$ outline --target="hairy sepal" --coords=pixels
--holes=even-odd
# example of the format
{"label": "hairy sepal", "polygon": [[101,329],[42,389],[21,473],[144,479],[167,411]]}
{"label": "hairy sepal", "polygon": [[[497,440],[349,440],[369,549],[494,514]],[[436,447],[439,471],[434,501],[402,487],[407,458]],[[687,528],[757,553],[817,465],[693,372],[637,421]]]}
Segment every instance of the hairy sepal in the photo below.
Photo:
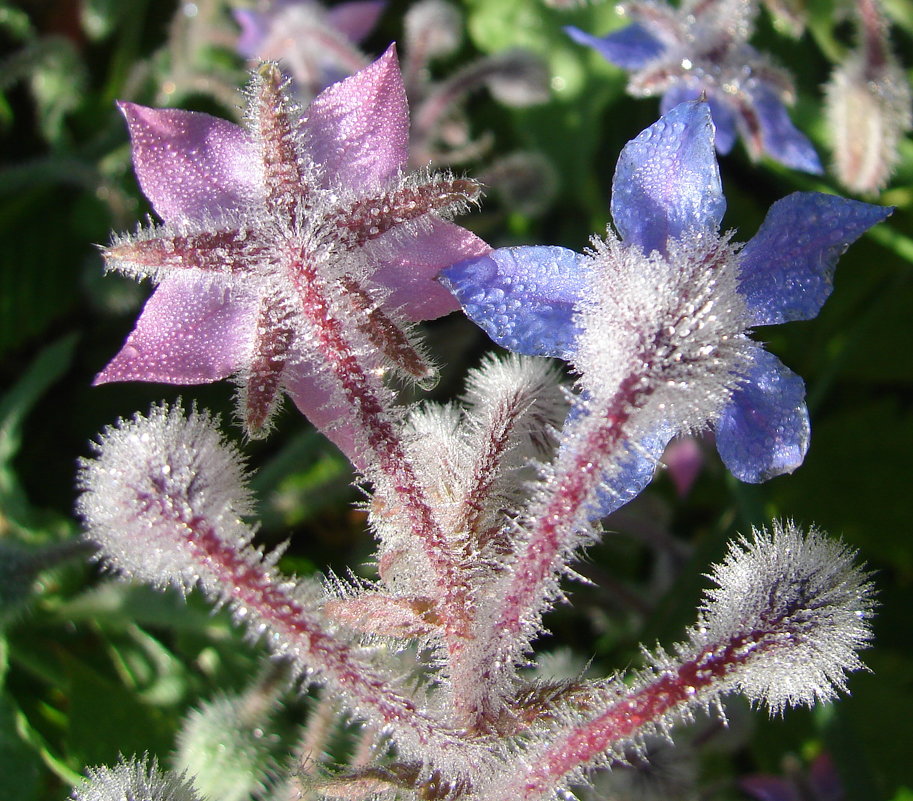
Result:
{"label": "hairy sepal", "polygon": [[580,385],[596,404],[617,395],[622,387],[630,396],[631,407],[638,409],[639,431],[629,431],[629,439],[637,441],[663,423],[684,431],[701,428],[716,418],[738,384],[740,372],[749,364],[750,344],[744,335],[749,323],[744,300],[738,290],[738,246],[731,245],[727,237],[704,230],[692,230],[683,238],[669,240],[665,256],[656,251],[646,256],[638,247],[624,245],[610,233],[605,241],[594,239],[589,256],[596,264],[591,293],[583,299],[577,321],[582,332],[574,363],[581,375]]}
{"label": "hairy sepal", "polygon": [[650,666],[626,683],[611,681],[594,686],[582,715],[569,708],[557,723],[530,741],[521,767],[511,777],[500,776],[497,782],[479,794],[488,801],[556,799],[569,784],[581,781],[589,770],[623,757],[626,749],[642,747],[646,736],[658,733],[668,736],[674,724],[690,721],[696,711],[719,705],[722,695],[739,691],[777,715],[786,707],[827,701],[846,686],[846,673],[863,667],[856,653],[870,642],[873,588],[867,572],[853,564],[855,554],[814,529],[806,534],[791,523],[775,523],[771,531],[755,531],[752,540],[741,539],[709,576],[718,586],[708,591],[696,624],[688,630],[686,640],[669,651],[644,652]]}

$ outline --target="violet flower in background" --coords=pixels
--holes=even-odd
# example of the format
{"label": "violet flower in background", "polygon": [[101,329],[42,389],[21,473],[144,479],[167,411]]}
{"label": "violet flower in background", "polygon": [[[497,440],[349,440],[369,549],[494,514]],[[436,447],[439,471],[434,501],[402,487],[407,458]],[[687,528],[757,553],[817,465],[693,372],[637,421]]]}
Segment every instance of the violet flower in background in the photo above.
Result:
{"label": "violet flower in background", "polygon": [[749,796],[756,801],[842,801],[847,796],[832,758],[827,752],[822,752],[804,769],[795,757],[784,759],[783,776],[757,774],[745,777],[739,781],[739,787]]}
{"label": "violet flower in background", "polygon": [[233,13],[242,31],[237,43],[237,50],[248,59],[281,62],[283,67],[294,79],[294,89],[300,101],[307,102],[328,86],[358,71],[368,64],[369,60],[357,47],[373,30],[386,5],[385,0],[352,0],[327,8],[315,0],[270,0],[253,9],[234,9]]}
{"label": "violet flower in background", "polygon": [[117,239],[104,253],[108,266],[135,277],[150,277],[159,284],[124,346],[96,379],[96,383],[131,380],[186,384],[207,383],[235,374],[240,387],[240,416],[249,435],[263,434],[283,390],[303,412],[353,457],[355,448],[346,429],[334,428],[350,398],[344,385],[352,371],[327,354],[331,341],[341,346],[342,328],[353,341],[371,342],[376,363],[363,368],[380,376],[389,368],[419,381],[433,380],[434,369],[411,342],[404,323],[441,316],[457,308],[455,300],[432,279],[443,266],[489,249],[478,237],[444,220],[478,198],[477,184],[467,179],[402,172],[408,157],[408,109],[395,53],[391,47],[377,62],[319,95],[300,118],[300,110],[286,94],[277,71],[267,67],[253,85],[248,129],[205,114],[121,104],[131,130],[137,178],[165,225]]}
{"label": "violet flower in background", "polygon": [[[760,482],[798,468],[808,448],[809,425],[803,381],[759,344],[743,337],[752,327],[813,318],[831,292],[833,270],[841,253],[866,230],[892,213],[890,209],[817,193],[794,193],[774,204],[756,235],[744,246],[730,243],[731,234],[718,234],[725,208],[713,143],[713,128],[707,103],[686,103],[679,105],[623,148],[614,177],[611,211],[620,240],[609,230],[606,242],[594,239],[586,255],[552,246],[502,248],[444,269],[441,280],[458,296],[464,309],[498,344],[518,353],[562,358],[571,362],[581,375],[582,395],[577,414],[586,414],[587,394],[597,392],[601,373],[611,373],[612,343],[621,334],[610,327],[620,311],[612,306],[634,300],[594,301],[603,288],[616,293],[668,261],[669,269],[692,270],[732,277],[736,291],[730,298],[716,289],[703,302],[714,312],[740,315],[742,361],[727,368],[737,371],[720,407],[703,419],[691,415],[690,421],[658,417],[651,430],[642,432],[627,468],[614,481],[617,491],[602,499],[599,513],[606,514],[648,482],[665,445],[675,433],[711,426],[715,431],[718,451],[731,472],[742,481]],[[714,346],[707,345],[706,359],[715,360]]]}
{"label": "violet flower in background", "polygon": [[[458,6],[445,0],[418,0],[404,14],[400,53],[404,83],[411,110],[409,165],[416,168],[452,166],[485,159],[495,144],[491,133],[473,131],[464,112],[465,101],[472,94],[486,89],[498,102],[511,107],[523,107],[545,102],[549,99],[549,76],[545,62],[530,51],[514,49],[478,58],[442,77],[432,73],[434,63],[453,56],[463,43],[465,22]],[[236,47],[247,58],[274,61],[293,79],[291,85],[299,99],[309,100],[317,91],[363,67],[368,61],[356,45],[369,34],[384,6],[382,2],[349,2],[326,8],[313,0],[276,0],[256,11],[239,10],[234,13],[243,31]],[[555,193],[554,167],[536,152],[514,152],[485,165],[480,179],[504,199],[504,205],[525,213],[541,213]]]}
{"label": "violet flower in background", "polygon": [[662,96],[660,114],[665,114],[680,103],[706,96],[717,131],[716,148],[722,154],[728,154],[740,136],[753,160],[764,154],[789,167],[819,175],[822,165],[810,141],[791,123],[785,106],[795,99],[790,75],[748,44],[757,7],[752,0],[687,0],[678,8],[659,0],[636,0],[623,5],[623,12],[633,20],[629,26],[600,38],[570,26],[565,29],[576,42],[595,48],[604,58],[631,73],[627,92],[636,97]]}

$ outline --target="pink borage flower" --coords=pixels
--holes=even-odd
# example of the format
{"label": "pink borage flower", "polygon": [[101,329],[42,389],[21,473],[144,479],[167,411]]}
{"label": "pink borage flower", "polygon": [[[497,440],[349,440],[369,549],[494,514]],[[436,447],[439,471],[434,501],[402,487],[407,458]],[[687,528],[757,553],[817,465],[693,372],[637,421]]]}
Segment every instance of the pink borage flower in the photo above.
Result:
{"label": "pink borage flower", "polygon": [[480,238],[447,221],[479,197],[475,182],[447,175],[403,172],[408,158],[408,106],[394,48],[353,76],[324,90],[303,112],[288,95],[278,69],[266,64],[252,82],[245,127],[204,114],[121,103],[131,134],[135,170],[141,186],[164,223],[115,240],[103,253],[108,267],[158,284],[123,348],[95,379],[95,383],[130,380],[196,385],[235,376],[240,389],[239,414],[249,435],[262,435],[283,392],[312,420],[351,454],[351,436],[340,423],[344,405],[338,378],[346,373],[338,348],[355,355],[361,370],[377,375],[391,370],[419,381],[432,380],[435,371],[412,340],[407,324],[444,315],[459,307],[454,297],[433,280],[443,266],[490,250]]}

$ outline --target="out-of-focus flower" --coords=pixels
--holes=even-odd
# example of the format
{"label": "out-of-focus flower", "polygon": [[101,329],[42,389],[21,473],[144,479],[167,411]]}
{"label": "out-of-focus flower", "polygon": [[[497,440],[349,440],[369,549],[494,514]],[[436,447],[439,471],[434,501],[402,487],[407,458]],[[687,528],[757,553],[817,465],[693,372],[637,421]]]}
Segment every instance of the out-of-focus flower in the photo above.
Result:
{"label": "out-of-focus flower", "polygon": [[852,191],[865,194],[878,191],[886,185],[899,159],[898,147],[903,135],[913,127],[913,97],[909,83],[892,52],[888,37],[888,26],[875,0],[859,0],[856,6],[860,31],[858,47],[850,56],[837,64],[826,87],[826,108],[833,151],[834,168],[841,183]]}
{"label": "out-of-focus flower", "polygon": [[238,51],[246,58],[281,62],[282,67],[293,77],[295,90],[300,100],[307,102],[329,85],[351,75],[366,66],[369,59],[356,47],[374,28],[386,4],[383,0],[353,0],[328,8],[313,0],[272,0],[255,9],[237,9],[233,12],[242,32],[237,44]]}
{"label": "out-of-focus flower", "polygon": [[685,0],[678,9],[660,0],[634,0],[622,6],[633,24],[604,37],[596,37],[570,26],[566,30],[575,41],[594,48],[609,61],[632,72],[627,91],[635,97],[662,95],[661,111],[663,115],[682,102],[706,97],[716,126],[716,150],[726,155],[732,148],[739,135],[753,160],[765,154],[789,167],[812,173],[822,173],[821,163],[811,143],[790,121],[785,104],[793,102],[794,92],[789,75],[747,43],[752,32],[756,5],[750,0]]}
{"label": "out-of-focus flower", "polygon": [[249,435],[263,432],[283,390],[303,412],[350,453],[344,434],[329,429],[338,419],[345,388],[338,385],[353,369],[332,361],[344,343],[367,362],[358,364],[370,373],[394,369],[422,382],[434,371],[409,340],[404,321],[434,318],[457,308],[453,297],[432,280],[442,266],[489,249],[478,237],[444,220],[478,197],[478,185],[466,179],[403,172],[408,152],[408,109],[395,53],[391,47],[377,62],[319,95],[303,114],[284,92],[278,70],[266,67],[253,84],[248,129],[204,114],[122,104],[133,142],[135,167],[142,188],[166,224],[118,239],[104,253],[108,266],[136,277],[150,277],[159,284],[122,349],[96,378],[96,383],[136,380],[183,384],[206,383],[235,374],[241,390],[240,413]]}
{"label": "out-of-focus flower", "polygon": [[[512,50],[476,59],[444,78],[432,78],[431,64],[452,54],[462,45],[464,21],[458,6],[444,0],[421,0],[411,5],[403,20],[402,73],[412,112],[410,165],[419,167],[461,164],[484,157],[491,146],[491,136],[473,134],[461,108],[469,94],[486,88],[501,104],[520,107],[547,101],[550,81],[543,60],[526,50]],[[299,98],[310,99],[319,90],[365,66],[367,59],[356,46],[372,29],[385,4],[374,0],[354,1],[327,8],[314,0],[275,0],[259,11],[240,10],[235,13],[242,30],[237,49],[248,58],[276,61],[290,76]],[[535,186],[539,197],[549,197],[551,193],[547,179]],[[527,172],[537,169],[533,163]]]}
{"label": "out-of-focus flower", "polygon": [[[586,256],[560,247],[506,247],[444,269],[441,280],[458,296],[465,311],[499,344],[515,352],[568,359],[581,374],[582,402],[575,413],[587,414],[586,395],[609,391],[607,383],[631,394],[629,416],[642,411],[640,404],[658,404],[651,430],[644,430],[626,469],[618,473],[614,498],[623,502],[648,482],[664,446],[675,433],[710,426],[715,430],[718,450],[730,471],[744,482],[760,482],[799,467],[808,447],[809,425],[803,381],[760,345],[744,337],[751,327],[814,318],[830,293],[836,260],[859,235],[891,213],[891,209],[817,193],[794,193],[774,204],[757,234],[743,247],[718,232],[725,207],[713,145],[713,128],[707,103],[687,102],[673,109],[624,148],[614,178],[611,211],[620,238],[610,231],[605,241],[594,239]],[[669,418],[678,396],[668,395],[680,383],[688,388],[688,404]],[[620,504],[607,497],[601,504],[603,513]]]}
{"label": "out-of-focus flower", "polygon": [[806,771],[794,758],[785,761],[783,776],[759,774],[746,777],[739,782],[740,788],[757,801],[843,801],[845,793],[832,760],[828,753],[823,752],[813,760]]}
{"label": "out-of-focus flower", "polygon": [[684,436],[675,439],[668,444],[663,454],[662,460],[679,496],[684,497],[689,493],[703,465],[704,459],[700,444],[693,436]]}

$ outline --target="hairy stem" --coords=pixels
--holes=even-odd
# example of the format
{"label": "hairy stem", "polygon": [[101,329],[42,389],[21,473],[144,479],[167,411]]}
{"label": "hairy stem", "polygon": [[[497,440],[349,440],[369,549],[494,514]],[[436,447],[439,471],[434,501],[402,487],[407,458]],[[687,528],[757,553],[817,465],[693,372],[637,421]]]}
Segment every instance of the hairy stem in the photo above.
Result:
{"label": "hairy stem", "polygon": [[449,544],[433,513],[406,449],[388,391],[383,386],[379,377],[363,365],[358,348],[347,338],[343,321],[333,313],[331,304],[312,264],[302,264],[295,274],[302,309],[314,332],[316,345],[341,391],[341,398],[349,408],[357,426],[361,446],[367,448],[376,467],[371,477],[382,484],[385,491],[391,493],[405,514],[415,537],[423,544],[424,552],[434,574],[440,617],[450,650],[455,653],[462,649],[462,641],[470,637],[468,612],[470,595],[468,583],[450,556]]}

